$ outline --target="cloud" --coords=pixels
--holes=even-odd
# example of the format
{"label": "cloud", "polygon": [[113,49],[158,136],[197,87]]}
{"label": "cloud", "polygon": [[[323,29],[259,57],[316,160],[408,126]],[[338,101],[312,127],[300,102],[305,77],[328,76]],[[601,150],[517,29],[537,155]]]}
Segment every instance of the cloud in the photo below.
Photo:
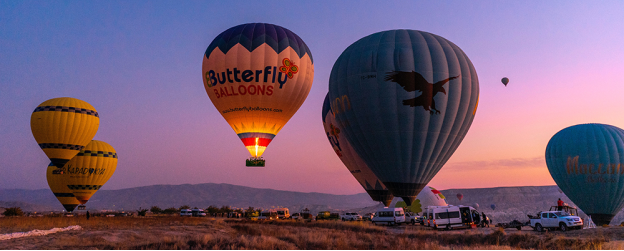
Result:
{"label": "cloud", "polygon": [[500,168],[515,168],[519,169],[526,168],[532,168],[536,167],[545,166],[545,161],[544,157],[540,156],[541,157],[527,158],[515,158],[494,160],[480,161],[473,161],[463,162],[449,163],[444,166],[444,169],[451,170],[490,170]]}

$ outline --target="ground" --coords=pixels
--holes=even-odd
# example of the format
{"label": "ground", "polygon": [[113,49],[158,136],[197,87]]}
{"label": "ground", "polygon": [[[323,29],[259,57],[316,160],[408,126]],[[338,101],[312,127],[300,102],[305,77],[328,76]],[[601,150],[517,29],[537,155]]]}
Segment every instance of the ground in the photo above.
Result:
{"label": "ground", "polygon": [[501,230],[494,227],[462,230],[438,231],[418,225],[404,225],[393,227],[375,226],[367,222],[341,222],[335,221],[313,222],[279,221],[261,222],[236,219],[167,216],[169,217],[93,217],[89,220],[83,217],[68,218],[58,217],[15,217],[0,218],[0,234],[78,225],[82,226],[83,230],[62,232],[43,236],[36,236],[0,241],[0,249],[624,249],[624,227],[612,227],[570,231],[566,232],[554,231],[543,233],[538,233],[525,226],[521,232],[516,229]]}

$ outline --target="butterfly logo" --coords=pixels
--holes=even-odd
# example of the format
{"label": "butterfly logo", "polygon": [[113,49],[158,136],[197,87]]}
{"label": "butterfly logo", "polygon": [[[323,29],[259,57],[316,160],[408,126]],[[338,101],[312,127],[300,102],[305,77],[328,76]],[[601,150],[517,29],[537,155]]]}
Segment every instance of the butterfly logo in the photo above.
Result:
{"label": "butterfly logo", "polygon": [[299,69],[297,65],[289,59],[288,58],[284,58],[282,62],[283,64],[284,65],[279,68],[280,72],[281,72],[287,75],[289,79],[292,79],[295,73],[296,74],[297,73]]}

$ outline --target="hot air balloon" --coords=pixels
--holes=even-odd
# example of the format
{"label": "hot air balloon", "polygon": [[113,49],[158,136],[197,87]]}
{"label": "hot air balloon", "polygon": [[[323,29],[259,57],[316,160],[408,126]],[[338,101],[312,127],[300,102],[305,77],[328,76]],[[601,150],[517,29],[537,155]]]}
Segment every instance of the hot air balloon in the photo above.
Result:
{"label": "hot air balloon", "polygon": [[496,206],[495,204],[491,204],[490,206],[492,210],[495,210]]}
{"label": "hot air balloon", "polygon": [[478,209],[480,205],[478,203],[474,203],[473,206],[475,209]]}
{"label": "hot air balloon", "polygon": [[271,141],[300,107],[308,95],[313,81],[314,69],[312,56],[307,46],[299,36],[287,29],[276,25],[260,23],[249,23],[230,28],[216,37],[208,47],[203,58],[202,73],[205,88],[209,97],[214,105],[236,133],[252,156],[247,162],[247,166],[264,166],[264,161],[261,156]]}
{"label": "hot air balloon", "polygon": [[110,178],[116,170],[118,159],[115,149],[107,143],[93,139],[89,144],[67,163],[64,167],[60,169],[66,177],[67,186],[81,204],[85,204]]}
{"label": "hot air balloon", "polygon": [[57,168],[53,163],[50,163],[47,168],[46,175],[47,181],[50,188],[54,195],[57,199],[68,212],[72,212],[80,203],[76,198],[72,192],[68,187],[67,181],[67,177],[61,168]]}
{"label": "hot air balloon", "polygon": [[333,112],[331,110],[329,103],[329,96],[326,95],[322,110],[322,119],[326,135],[333,149],[337,155],[350,172],[374,201],[382,202],[387,208],[394,198],[390,192],[381,182],[364,162],[361,157],[357,155],[347,140],[342,136],[341,131],[338,125],[335,121]]}
{"label": "hot air balloon", "polygon": [[33,112],[31,116],[31,130],[36,141],[55,166],[62,167],[91,141],[98,129],[99,123],[99,116],[96,110],[88,103],[74,98],[64,97],[47,100],[40,104]]}
{"label": "hot air balloon", "polygon": [[456,195],[459,201],[461,201],[463,198],[463,194],[459,193]]}
{"label": "hot air balloon", "polygon": [[615,214],[624,207],[624,130],[611,125],[601,124],[581,124],[565,128],[554,135],[548,143],[545,154],[548,170],[558,186],[565,194],[570,199],[586,214],[591,216],[593,221],[598,225],[609,224]]}
{"label": "hot air balloon", "polygon": [[402,198],[409,204],[442,167],[455,151],[463,139],[472,123],[477,108],[479,89],[477,75],[472,63],[460,48],[442,37],[426,32],[411,30],[391,30],[373,34],[358,40],[344,51],[334,64],[330,77],[329,86],[330,104],[336,120],[345,136],[357,153],[394,196]]}
{"label": "hot air balloon", "polygon": [[[429,186],[426,186],[417,196],[415,200],[409,207],[411,212],[418,213],[422,212],[425,207],[430,206],[448,206],[444,195],[436,189]],[[400,207],[408,207],[404,201],[400,201],[395,204],[395,208]]]}
{"label": "hot air balloon", "polygon": [[509,83],[509,79],[506,77],[505,77],[501,79],[501,81],[505,86]]}

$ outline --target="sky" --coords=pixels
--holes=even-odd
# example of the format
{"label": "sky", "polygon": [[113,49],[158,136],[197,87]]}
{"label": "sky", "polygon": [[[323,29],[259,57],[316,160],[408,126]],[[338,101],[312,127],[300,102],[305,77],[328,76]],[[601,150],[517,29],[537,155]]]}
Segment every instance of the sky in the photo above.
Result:
{"label": "sky", "polygon": [[[0,189],[47,189],[45,173],[49,160],[36,143],[30,129],[30,113],[43,101],[57,97],[73,97],[89,102],[100,113],[100,127],[94,139],[110,143],[118,151],[119,161],[116,172],[102,189],[118,189],[159,184],[223,183],[281,190],[338,194],[353,194],[365,192],[335,154],[325,135],[321,119],[321,110],[333,64],[345,48],[362,37],[384,30],[401,29],[421,30],[442,36],[459,46],[474,64],[479,77],[480,99],[475,119],[463,142],[429,185],[437,189],[556,185],[547,169],[544,157],[547,142],[559,130],[580,123],[602,123],[624,128],[624,1],[243,1],[0,1]],[[266,168],[246,168],[244,162],[249,153],[209,99],[202,84],[201,69],[203,55],[210,42],[220,33],[233,26],[255,22],[272,23],[291,30],[304,40],[314,57],[314,82],[306,101],[276,137],[265,152]],[[500,81],[504,76],[511,80],[506,87]]]}

